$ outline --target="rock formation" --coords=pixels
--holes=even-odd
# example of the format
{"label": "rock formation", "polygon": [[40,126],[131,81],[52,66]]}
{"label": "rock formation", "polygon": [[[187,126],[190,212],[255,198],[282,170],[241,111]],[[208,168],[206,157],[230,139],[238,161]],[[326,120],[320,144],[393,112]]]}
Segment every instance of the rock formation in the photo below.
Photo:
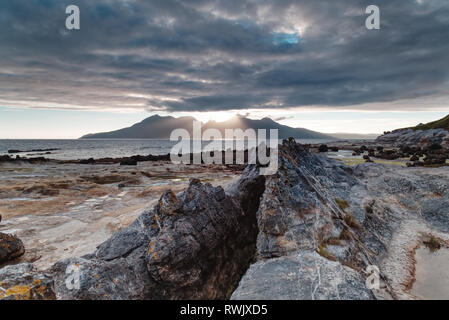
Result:
{"label": "rock formation", "polygon": [[[169,191],[165,192],[154,209],[141,215],[131,226],[117,233],[99,247],[91,256],[60,261],[51,270],[55,280],[55,289],[57,298],[64,299],[223,299],[228,297],[253,258],[257,229],[255,214],[258,207],[258,201],[264,189],[264,177],[251,175],[244,178],[233,190],[231,195],[227,195],[221,187],[213,187],[209,184],[203,184],[198,180],[192,180],[187,190],[177,195]],[[67,268],[75,264],[80,271],[80,290],[71,290],[66,287]]]}
{"label": "rock formation", "polygon": [[[57,299],[221,299],[225,298],[240,299],[406,299],[414,298],[408,291],[413,280],[413,253],[424,237],[431,235],[449,244],[449,167],[443,167],[425,171],[395,168],[373,163],[363,163],[353,168],[319,154],[312,154],[291,139],[283,142],[279,149],[279,168],[276,174],[264,177],[260,175],[258,167],[251,165],[245,169],[240,179],[226,190],[194,179],[186,190],[176,195],[169,191],[165,192],[154,209],[144,213],[128,227],[118,232],[89,255],[60,261],[44,274],[37,275],[52,282],[51,287]],[[7,283],[13,283],[19,269],[27,266],[9,266],[7,272],[0,272],[0,292],[8,292]],[[366,287],[367,266],[375,266],[380,269],[379,288],[371,290]]]}
{"label": "rock formation", "polygon": [[417,147],[423,149],[428,149],[432,144],[437,144],[441,145],[444,149],[449,150],[449,130],[441,129],[417,130],[409,129],[396,130],[392,132],[385,134],[381,136],[376,139],[376,143],[389,145],[399,147],[404,146],[413,147]]}

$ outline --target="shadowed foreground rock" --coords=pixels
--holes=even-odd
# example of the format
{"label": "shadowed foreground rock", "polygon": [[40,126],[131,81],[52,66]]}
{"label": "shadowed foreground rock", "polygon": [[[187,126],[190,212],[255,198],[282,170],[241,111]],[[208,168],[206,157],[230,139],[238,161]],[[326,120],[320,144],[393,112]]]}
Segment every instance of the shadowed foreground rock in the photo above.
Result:
{"label": "shadowed foreground rock", "polygon": [[[409,291],[414,278],[413,253],[426,237],[431,236],[448,245],[449,167],[426,170],[391,167],[373,163],[364,163],[352,168],[319,154],[312,154],[291,139],[279,146],[279,168],[276,174],[266,177],[259,175],[257,166],[248,166],[238,181],[226,190],[193,179],[185,191],[176,195],[169,191],[165,192],[154,209],[144,213],[128,227],[115,234],[88,256],[58,261],[43,277],[49,281],[57,299],[221,299],[230,297],[236,299],[415,299]],[[8,272],[0,273],[0,288],[5,298],[11,298],[4,283],[14,283],[23,265],[8,267]],[[367,269],[371,265],[379,268],[379,286],[371,290],[366,287]],[[34,278],[20,280],[31,285]],[[35,295],[25,295],[30,298],[40,298]]]}
{"label": "shadowed foreground rock", "polygon": [[13,235],[6,234],[0,233],[0,264],[1,264],[14,259],[24,254],[25,250],[23,243],[20,239]]}
{"label": "shadowed foreground rock", "polygon": [[[177,195],[169,191],[163,194],[154,210],[143,214],[129,227],[117,233],[99,247],[95,253],[88,257],[64,260],[57,263],[51,270],[55,280],[55,290],[58,299],[224,299],[230,294],[249,265],[254,253],[257,228],[255,215],[259,199],[264,189],[264,178],[256,175],[252,180],[244,180],[235,191],[235,196],[227,195],[221,187],[214,187],[209,184],[203,184],[198,180],[192,180],[187,190]],[[67,268],[75,265],[79,271],[79,290],[71,290],[66,286]]]}

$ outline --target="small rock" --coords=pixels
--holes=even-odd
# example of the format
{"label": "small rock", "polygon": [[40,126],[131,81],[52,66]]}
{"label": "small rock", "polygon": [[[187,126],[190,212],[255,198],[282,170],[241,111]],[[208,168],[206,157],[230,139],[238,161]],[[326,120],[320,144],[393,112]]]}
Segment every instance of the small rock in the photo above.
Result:
{"label": "small rock", "polygon": [[327,145],[323,144],[321,146],[320,144],[319,150],[318,148],[319,152],[328,152],[329,149],[328,149]]}
{"label": "small rock", "polygon": [[127,160],[125,159],[120,162],[121,167],[122,165],[135,166],[137,165],[137,161],[135,159],[131,159]]}
{"label": "small rock", "polygon": [[24,254],[25,250],[24,246],[22,241],[14,235],[5,234],[0,232],[0,264],[14,259]]}
{"label": "small rock", "polygon": [[80,164],[94,164],[96,162],[94,158],[90,158],[86,160],[82,160],[81,159]]}

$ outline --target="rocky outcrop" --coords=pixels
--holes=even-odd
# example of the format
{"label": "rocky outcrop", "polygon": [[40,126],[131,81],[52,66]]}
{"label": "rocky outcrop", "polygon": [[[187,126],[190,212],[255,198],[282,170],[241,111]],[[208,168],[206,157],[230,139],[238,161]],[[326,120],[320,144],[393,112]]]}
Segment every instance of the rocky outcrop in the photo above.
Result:
{"label": "rocky outcrop", "polygon": [[6,262],[14,259],[24,254],[25,250],[23,243],[19,238],[14,235],[5,234],[0,232],[0,265]]}
{"label": "rocky outcrop", "polygon": [[449,150],[449,131],[442,129],[416,130],[410,129],[402,129],[387,133],[381,136],[376,139],[376,143],[383,144],[400,147],[403,146],[414,147],[418,147],[424,150],[429,148],[432,144],[437,144],[441,145],[444,149]]}
{"label": "rocky outcrop", "polygon": [[[409,293],[414,267],[413,252],[426,235],[433,234],[442,239],[449,236],[446,232],[449,228],[446,209],[449,205],[449,171],[447,166],[429,171],[411,171],[406,168],[390,167],[373,163],[365,163],[352,168],[323,156],[311,154],[292,141],[284,141],[279,151],[279,170],[275,175],[267,177],[265,190],[257,213],[259,228],[257,247],[258,261],[249,268],[231,299],[406,299],[415,298]],[[368,291],[365,281],[372,267],[379,268],[379,287]]]}
{"label": "rocky outcrop", "polygon": [[[226,190],[192,179],[186,191],[176,194],[168,191],[163,194],[155,208],[144,213],[128,227],[118,232],[87,256],[59,261],[43,277],[49,277],[56,299],[221,299],[231,297],[237,299],[384,299],[413,298],[408,292],[413,276],[413,252],[425,235],[434,234],[439,238],[448,238],[449,168],[443,167],[425,171],[366,163],[351,167],[322,155],[310,153],[291,138],[279,146],[279,169],[273,176],[260,176],[258,166],[249,165],[244,171],[240,179]],[[380,286],[372,291],[365,284],[368,266],[378,266]],[[10,266],[7,273],[0,273],[0,283],[10,280],[11,274],[19,274]]]}

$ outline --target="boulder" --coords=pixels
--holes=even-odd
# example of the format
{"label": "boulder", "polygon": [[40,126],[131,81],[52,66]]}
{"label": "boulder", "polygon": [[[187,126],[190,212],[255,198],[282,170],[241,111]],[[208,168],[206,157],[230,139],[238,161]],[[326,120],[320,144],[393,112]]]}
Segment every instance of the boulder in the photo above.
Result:
{"label": "boulder", "polygon": [[328,152],[328,150],[329,150],[327,145],[323,144],[321,145],[320,146],[318,150],[320,151],[318,152]]}
{"label": "boulder", "polygon": [[5,234],[0,232],[0,264],[7,262],[16,258],[24,254],[25,250],[23,243],[19,238],[14,235]]}

